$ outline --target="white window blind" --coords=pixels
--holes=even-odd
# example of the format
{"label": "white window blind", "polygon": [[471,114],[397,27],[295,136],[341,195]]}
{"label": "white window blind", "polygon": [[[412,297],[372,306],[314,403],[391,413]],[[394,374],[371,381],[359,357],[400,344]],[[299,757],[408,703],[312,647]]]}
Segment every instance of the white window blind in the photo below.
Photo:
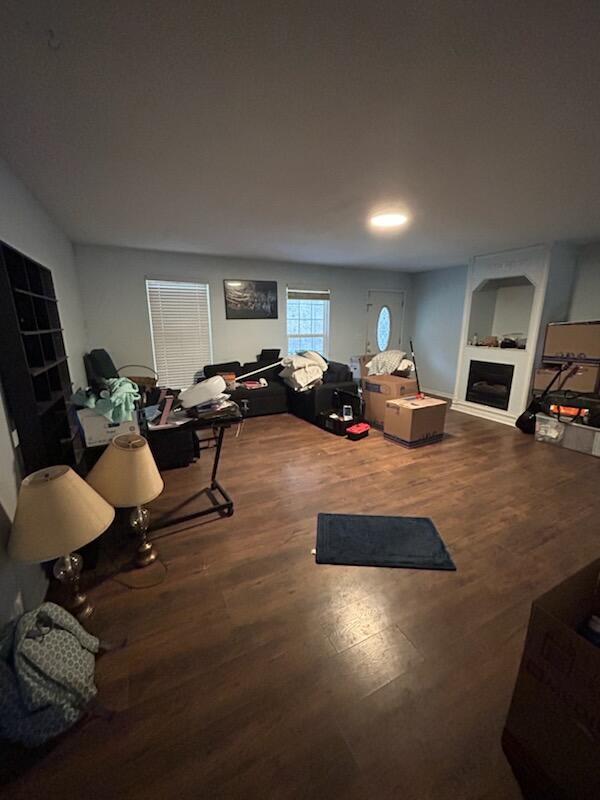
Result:
{"label": "white window blind", "polygon": [[287,288],[287,320],[288,354],[292,354],[306,350],[313,350],[328,358],[329,340],[329,316],[330,294],[329,290],[312,290]]}
{"label": "white window blind", "polygon": [[145,280],[148,301],[155,368],[159,376],[160,385],[178,389],[185,388],[193,383],[194,374],[206,365],[212,362],[212,347],[210,323],[209,292],[208,284],[184,281],[156,280]]}

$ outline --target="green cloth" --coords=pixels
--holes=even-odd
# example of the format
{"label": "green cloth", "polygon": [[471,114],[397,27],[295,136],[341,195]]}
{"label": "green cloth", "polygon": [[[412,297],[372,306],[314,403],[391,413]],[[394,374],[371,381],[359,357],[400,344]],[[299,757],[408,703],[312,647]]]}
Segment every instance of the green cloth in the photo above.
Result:
{"label": "green cloth", "polygon": [[127,377],[109,379],[105,380],[106,389],[101,392],[99,397],[94,393],[79,389],[72,397],[70,401],[76,405],[94,409],[98,414],[103,416],[111,422],[118,423],[132,420],[135,412],[135,402],[141,399],[138,386]]}

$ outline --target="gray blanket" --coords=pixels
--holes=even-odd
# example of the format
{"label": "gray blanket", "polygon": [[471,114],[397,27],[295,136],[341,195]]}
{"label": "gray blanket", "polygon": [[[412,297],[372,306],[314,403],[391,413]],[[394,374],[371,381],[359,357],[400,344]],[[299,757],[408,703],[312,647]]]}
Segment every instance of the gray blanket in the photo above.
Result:
{"label": "gray blanket", "polygon": [[52,603],[44,603],[36,609],[26,613],[7,625],[0,635],[0,736],[32,747],[41,744],[71,727],[80,717],[97,692],[94,682],[95,656],[99,648],[99,640],[90,634],[64,609]]}

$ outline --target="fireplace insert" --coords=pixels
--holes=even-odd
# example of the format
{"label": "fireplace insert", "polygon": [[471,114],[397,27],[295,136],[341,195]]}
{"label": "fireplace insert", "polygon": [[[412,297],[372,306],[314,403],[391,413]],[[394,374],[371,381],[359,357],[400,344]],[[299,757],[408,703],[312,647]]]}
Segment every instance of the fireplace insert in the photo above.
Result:
{"label": "fireplace insert", "polygon": [[514,366],[512,365],[471,360],[470,365],[466,396],[467,401],[502,409],[507,410],[509,405],[510,393],[513,378]]}

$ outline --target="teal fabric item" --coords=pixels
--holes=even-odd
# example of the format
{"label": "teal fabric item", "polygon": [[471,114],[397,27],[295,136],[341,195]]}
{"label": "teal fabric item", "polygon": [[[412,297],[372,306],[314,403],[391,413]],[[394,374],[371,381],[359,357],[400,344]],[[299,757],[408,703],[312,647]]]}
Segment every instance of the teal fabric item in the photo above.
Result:
{"label": "teal fabric item", "polygon": [[33,611],[26,613],[6,626],[0,635],[0,735],[12,741],[20,742],[30,747],[39,745],[70,728],[81,716],[97,692],[94,682],[95,656],[99,649],[99,640],[87,632],[71,614],[53,603],[44,603]]}
{"label": "teal fabric item", "polygon": [[72,396],[71,401],[74,405],[94,409],[111,422],[118,423],[132,420],[135,412],[135,403],[140,400],[140,393],[137,385],[128,378],[122,378],[106,379],[106,388],[98,396],[91,392],[80,389]]}
{"label": "teal fabric item", "polygon": [[135,412],[135,403],[140,400],[140,394],[137,385],[127,378],[116,378],[106,380],[108,388],[110,392],[110,396],[106,398],[102,396],[96,401],[95,410],[104,416],[110,421],[116,423],[132,420]]}

